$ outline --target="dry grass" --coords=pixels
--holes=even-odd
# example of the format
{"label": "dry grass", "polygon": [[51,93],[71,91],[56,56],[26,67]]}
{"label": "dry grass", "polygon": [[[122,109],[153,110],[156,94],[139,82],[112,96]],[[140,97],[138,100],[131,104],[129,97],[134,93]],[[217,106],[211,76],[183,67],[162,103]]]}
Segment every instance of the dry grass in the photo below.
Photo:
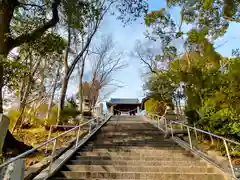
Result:
{"label": "dry grass", "polygon": [[[35,147],[42,143],[46,141],[48,137],[49,131],[47,131],[44,127],[41,127],[37,128],[25,129],[19,130],[19,132],[15,134],[14,133],[15,139],[16,138],[21,141],[22,141],[26,144]],[[27,167],[31,165],[35,164],[39,162],[49,155],[51,154],[53,143],[48,144],[48,146],[45,146],[38,150],[40,151],[36,152],[25,158]],[[71,140],[75,137],[76,137],[76,132],[74,131],[66,134],[59,138],[58,138],[56,146],[56,149],[59,149],[67,147],[70,143]],[[55,137],[64,132],[62,131],[58,131],[51,134],[51,138]],[[45,150],[47,150],[47,153],[45,153]],[[83,134],[83,133],[84,132],[80,133]]]}

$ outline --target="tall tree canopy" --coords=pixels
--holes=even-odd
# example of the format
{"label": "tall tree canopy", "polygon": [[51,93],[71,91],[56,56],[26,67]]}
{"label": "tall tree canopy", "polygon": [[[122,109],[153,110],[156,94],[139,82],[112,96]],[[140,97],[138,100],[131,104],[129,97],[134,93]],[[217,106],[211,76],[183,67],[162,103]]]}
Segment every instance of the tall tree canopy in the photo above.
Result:
{"label": "tall tree canopy", "polygon": [[[153,74],[147,81],[147,88],[156,100],[161,100],[163,96],[160,94],[165,92],[171,101],[175,100],[177,92],[181,92],[179,97],[182,100],[186,100],[185,113],[190,123],[194,123],[204,129],[209,130],[215,133],[235,138],[240,137],[239,118],[240,112],[238,107],[239,101],[239,96],[238,89],[239,79],[236,75],[240,73],[239,62],[239,49],[233,50],[233,57],[224,57],[216,51],[215,42],[219,37],[223,37],[228,30],[230,22],[240,23],[240,1],[234,0],[166,0],[166,7],[156,11],[150,12],[145,19],[145,23],[150,30],[147,35],[149,39],[159,43],[162,50],[154,59],[155,63],[166,62],[165,68],[158,68],[154,70]],[[173,8],[178,10],[179,14],[177,18],[170,13]]]}

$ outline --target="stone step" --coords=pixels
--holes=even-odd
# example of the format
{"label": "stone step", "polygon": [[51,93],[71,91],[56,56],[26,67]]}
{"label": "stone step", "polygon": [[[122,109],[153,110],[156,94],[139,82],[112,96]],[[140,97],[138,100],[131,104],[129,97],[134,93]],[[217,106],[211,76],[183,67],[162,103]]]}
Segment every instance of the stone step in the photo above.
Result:
{"label": "stone step", "polygon": [[119,134],[120,133],[124,135],[125,134],[141,134],[142,132],[143,136],[145,134],[163,134],[161,135],[165,134],[157,129],[153,129],[142,131],[140,129],[142,128],[137,129],[139,130],[134,130],[124,129],[123,130],[118,128],[110,128],[112,129],[108,128],[110,129],[102,129],[98,132],[105,133]]}
{"label": "stone step", "polygon": [[126,128],[114,126],[112,127],[105,127],[101,128],[101,130],[99,131],[104,132],[113,132],[113,130],[116,130],[116,132],[131,132],[129,133],[136,132],[160,132],[158,129],[153,127],[154,128],[146,128],[148,129],[144,128],[145,129],[137,127],[135,128],[130,128],[124,127]]}
{"label": "stone step", "polygon": [[102,127],[101,130],[115,129],[120,130],[124,129],[127,130],[140,131],[141,129],[147,131],[151,131],[151,130],[155,131],[159,131],[158,129],[151,124],[146,125],[133,123],[131,124],[124,124],[114,123],[116,124],[107,125]]}
{"label": "stone step", "polygon": [[131,124],[135,124],[139,126],[144,126],[144,125],[148,127],[150,127],[151,123],[150,125],[147,121],[139,120],[141,121],[137,120],[133,120],[135,119],[129,120],[121,120],[117,119],[113,121],[109,121],[108,123],[114,123],[112,122],[117,123],[121,125]]}
{"label": "stone step", "polygon": [[133,128],[133,129],[137,127],[147,128],[151,128],[153,127],[152,124],[144,122],[145,121],[133,121],[135,120],[128,121],[122,120],[124,121],[115,120],[117,121],[112,121],[107,123],[104,127],[110,126],[114,126],[127,127]]}
{"label": "stone step", "polygon": [[114,131],[110,132],[111,131],[107,132],[103,132],[98,135],[101,136],[107,136],[120,137],[124,137],[129,136],[127,137],[134,136],[141,136],[143,137],[148,136],[155,137],[164,138],[164,134],[163,134],[159,132],[152,132],[154,131],[148,132],[120,132]]}
{"label": "stone step", "polygon": [[161,145],[165,147],[166,145],[171,146],[175,146],[173,145],[177,146],[177,143],[175,143],[171,141],[164,141],[158,142],[160,141],[143,140],[135,140],[125,139],[121,140],[111,139],[96,139],[95,141],[91,141],[90,144],[103,145],[109,145],[107,144],[111,145],[113,144],[121,146],[122,145],[126,146],[126,144],[132,146],[130,145],[134,146],[138,145],[142,146],[147,145]]}
{"label": "stone step", "polygon": [[106,151],[102,152],[92,151],[94,152],[88,151],[90,152],[79,152],[78,151],[77,156],[108,156],[112,157],[117,156],[128,157],[128,156],[132,157],[132,156],[137,158],[142,157],[155,157],[160,158],[168,156],[173,157],[193,157],[193,154],[189,152],[173,153],[167,151],[163,153],[162,152],[154,153],[146,151],[146,152],[113,152],[108,152]]}
{"label": "stone step", "polygon": [[118,119],[114,120],[112,120],[108,121],[107,125],[114,123],[121,122],[121,124],[124,123],[128,124],[131,123],[137,123],[143,125],[149,125],[149,124],[141,120],[127,119],[129,120],[122,119],[120,120]]}
{"label": "stone step", "polygon": [[145,164],[143,165],[147,166],[183,166],[202,166],[206,167],[206,163],[204,162],[198,161],[180,160],[171,159],[173,160],[152,161],[136,160],[127,160],[129,161],[123,160],[83,160],[77,159],[79,160],[74,159],[76,160],[71,160],[70,159],[69,164],[82,165],[103,165],[101,166],[108,165],[122,165],[137,166]]}
{"label": "stone step", "polygon": [[125,144],[126,144],[126,143],[135,145],[140,144],[140,145],[145,144],[163,144],[163,145],[167,144],[171,145],[172,144],[176,144],[176,143],[170,140],[165,140],[165,139],[160,142],[156,140],[140,139],[123,139],[107,138],[103,138],[105,139],[98,138],[100,139],[95,139],[97,140],[90,142],[93,144],[108,144],[117,143],[121,145],[122,143]]}
{"label": "stone step", "polygon": [[220,175],[213,173],[203,173],[205,174],[199,173],[190,173],[192,172],[186,173],[153,173],[137,172],[139,173],[131,172],[127,172],[123,173],[121,172],[117,173],[101,172],[90,172],[66,171],[62,171],[61,174],[67,178],[82,179],[102,178],[105,179],[143,179],[160,180],[158,179],[167,180],[216,180],[222,180],[225,178],[221,175]]}
{"label": "stone step", "polygon": [[130,151],[130,150],[138,148],[140,150],[142,149],[146,151],[147,150],[156,148],[155,149],[166,151],[169,150],[169,151],[173,150],[173,151],[177,150],[181,150],[183,149],[179,146],[175,146],[169,147],[170,146],[163,147],[165,146],[160,147],[156,147],[148,146],[147,145],[140,148],[137,147],[139,146],[117,146],[109,145],[111,146],[103,145],[105,146],[101,145],[103,146],[98,145],[98,146],[97,146],[90,145],[86,146],[81,150],[86,151],[90,151],[100,149],[104,149],[112,151]]}
{"label": "stone step", "polygon": [[177,172],[181,173],[185,172],[189,172],[194,173],[192,172],[201,173],[213,173],[215,169],[211,168],[204,167],[198,166],[166,166],[162,166],[158,167],[154,166],[124,166],[126,165],[118,166],[108,165],[104,166],[92,165],[67,165],[67,167],[70,171],[87,172],[112,172],[110,173],[117,172],[136,172],[134,173],[143,172],[147,172],[145,173],[152,172],[156,172],[158,173],[163,172],[161,173],[173,172],[177,173]]}
{"label": "stone step", "polygon": [[112,139],[96,139],[93,141],[89,141],[89,144],[93,144],[104,145],[113,144],[113,143],[117,145],[124,145],[124,147],[127,143],[130,147],[132,145],[136,146],[137,145],[148,145],[146,144],[151,145],[151,144],[154,145],[163,145],[165,148],[165,145],[176,145],[178,144],[170,140],[164,140],[160,141],[154,140],[143,140],[145,139],[139,140],[123,139],[122,140]]}
{"label": "stone step", "polygon": [[[94,142],[99,141],[111,141],[126,142],[124,141],[133,142],[141,142],[158,143],[176,143],[171,140],[172,139],[157,138],[159,137],[154,138],[144,137],[128,137],[116,138],[109,136],[104,136],[106,137],[100,136],[98,137],[94,140],[95,141]],[[93,142],[94,141],[90,141],[91,142]]]}
{"label": "stone step", "polygon": [[160,148],[165,147],[169,148],[176,147],[180,147],[176,144],[166,143],[160,143],[156,144],[152,143],[116,143],[96,144],[95,143],[93,144],[88,146],[88,147],[90,146],[96,148],[113,148],[118,146],[119,148],[124,147],[151,147]]}
{"label": "stone step", "polygon": [[98,148],[94,149],[90,147],[91,148],[84,147],[86,148],[81,149],[78,153],[85,152],[97,152],[95,153],[103,152],[103,153],[107,152],[124,153],[129,153],[146,154],[144,153],[151,154],[156,154],[154,153],[161,154],[167,154],[184,153],[189,154],[192,152],[189,152],[184,149],[179,147],[179,148],[172,149],[162,148],[160,149],[148,147],[144,147],[140,149],[139,148],[129,147],[120,149],[118,148],[111,148],[107,149],[103,148]]}
{"label": "stone step", "polygon": [[140,130],[135,131],[126,129],[121,130],[112,128],[112,129],[105,130],[101,130],[101,134],[105,134],[110,133],[114,135],[115,134],[125,135],[129,134],[132,135],[137,134],[142,135],[140,134],[145,135],[162,135],[163,137],[163,133],[158,131],[152,130],[148,130],[144,132],[145,131],[138,131]]}
{"label": "stone step", "polygon": [[215,174],[217,173],[216,169],[209,165],[204,161],[193,156],[191,152],[187,151],[174,142],[170,139],[164,137],[164,134],[152,125],[136,119],[137,117],[132,118],[115,116],[114,120],[110,120],[107,124],[103,126],[97,134],[83,147],[66,163],[53,179],[60,180],[66,179],[83,180],[90,179],[101,180],[114,179],[125,180],[136,179],[159,180],[222,180],[225,178],[220,174]]}
{"label": "stone step", "polygon": [[132,136],[143,136],[141,137],[147,136],[160,137],[164,137],[165,134],[161,133],[163,132],[155,131],[145,131],[147,132],[140,131],[136,132],[138,131],[130,132],[126,130],[122,131],[115,130],[114,129],[107,131],[103,131],[100,133],[99,134],[99,135],[104,136],[117,136],[115,137],[119,136],[120,138],[120,136],[124,137],[129,135]]}
{"label": "stone step", "polygon": [[156,139],[160,140],[163,139],[167,139],[169,138],[165,138],[164,135],[160,134],[145,134],[141,133],[137,134],[133,134],[129,135],[128,133],[121,133],[117,134],[116,132],[116,134],[112,133],[103,133],[99,134],[96,138],[114,138],[118,139],[129,138],[143,138]]}
{"label": "stone step", "polygon": [[102,160],[133,160],[137,161],[141,160],[146,161],[161,161],[166,160],[164,161],[179,160],[187,160],[191,161],[192,160],[196,160],[195,158],[188,156],[121,156],[117,155],[119,156],[76,156],[76,160],[93,160],[93,161],[97,160],[101,161]]}
{"label": "stone step", "polygon": [[[124,121],[126,120],[121,121],[115,120],[117,121],[111,121],[107,123],[104,127],[111,126],[127,126],[129,127],[130,125],[132,129],[133,128],[136,126],[143,127],[151,128],[153,127],[152,124],[146,123],[142,121],[131,121],[133,120],[129,121]],[[136,125],[134,126],[131,125]]]}

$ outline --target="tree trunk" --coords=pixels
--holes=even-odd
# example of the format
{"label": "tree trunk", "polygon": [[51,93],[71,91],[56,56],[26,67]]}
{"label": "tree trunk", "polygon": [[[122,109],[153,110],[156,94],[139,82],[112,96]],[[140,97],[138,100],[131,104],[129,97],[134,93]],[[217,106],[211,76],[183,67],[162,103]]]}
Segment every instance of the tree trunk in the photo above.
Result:
{"label": "tree trunk", "polygon": [[57,120],[57,124],[60,124],[61,122],[61,118],[62,112],[64,108],[66,95],[68,85],[69,79],[65,76],[62,81],[62,85],[60,94],[60,98],[58,106],[58,111]]}
{"label": "tree trunk", "polygon": [[62,112],[64,108],[66,95],[69,79],[71,77],[68,77],[69,66],[68,65],[68,56],[70,48],[71,42],[71,29],[69,25],[68,27],[68,43],[66,47],[64,58],[63,61],[64,59],[64,68],[65,72],[64,76],[62,80],[61,92],[60,93],[60,98],[58,106],[57,125],[58,124],[62,123],[61,122],[61,118]]}
{"label": "tree trunk", "polygon": [[52,107],[53,101],[55,94],[55,90],[56,92],[58,77],[59,79],[60,65],[57,70],[53,85],[53,89],[51,95],[48,106],[48,108],[44,124],[44,126],[47,126],[47,121],[49,118]]}
{"label": "tree trunk", "polygon": [[2,93],[3,87],[3,80],[4,82],[3,77],[3,68],[4,70],[2,62],[1,61],[2,61],[0,56],[0,114],[1,113],[3,113],[3,91]]}
{"label": "tree trunk", "polygon": [[31,81],[29,76],[28,80],[29,80],[26,87],[23,95],[20,101],[20,105],[19,110],[21,112],[12,129],[12,133],[16,130],[14,129],[18,129],[20,126],[21,123],[22,125],[23,115],[25,110],[27,99],[29,95],[31,87]]}
{"label": "tree trunk", "polygon": [[83,114],[83,77],[84,73],[85,61],[85,57],[82,61],[81,71],[80,75],[79,84],[80,89],[79,93],[80,97],[79,96],[80,100],[80,113]]}

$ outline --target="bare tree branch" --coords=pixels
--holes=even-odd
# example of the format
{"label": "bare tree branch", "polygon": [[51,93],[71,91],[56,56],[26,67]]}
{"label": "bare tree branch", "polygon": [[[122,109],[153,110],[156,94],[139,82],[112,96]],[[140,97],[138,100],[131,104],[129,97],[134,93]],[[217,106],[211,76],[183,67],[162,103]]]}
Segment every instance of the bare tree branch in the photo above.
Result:
{"label": "bare tree branch", "polygon": [[158,74],[157,71],[155,71],[151,65],[149,64],[151,63],[149,63],[141,56],[139,52],[137,52],[137,54],[141,61],[146,65],[147,65],[148,69],[153,73]]}
{"label": "bare tree branch", "polygon": [[90,104],[91,104],[90,107],[93,108],[98,101],[99,103],[99,98],[102,99],[100,94],[99,92],[103,90],[106,86],[111,87],[111,86],[117,88],[122,87],[118,84],[115,84],[114,85],[112,75],[113,77],[114,73],[126,67],[126,64],[123,63],[122,60],[121,56],[113,52],[114,46],[111,35],[107,37],[103,37],[102,42],[97,49],[93,51],[97,53],[91,54],[90,59],[92,63],[91,68],[92,66],[92,75],[91,80],[89,83],[89,89],[84,91],[88,91],[87,93],[85,92],[84,94],[87,94]]}
{"label": "bare tree branch", "polygon": [[150,71],[151,73],[158,74],[158,72],[154,69],[156,69],[156,65],[155,58],[157,54],[156,49],[150,48],[148,42],[143,44],[139,41],[140,42],[137,42],[135,49],[135,57],[139,58],[142,63],[145,64]]}

